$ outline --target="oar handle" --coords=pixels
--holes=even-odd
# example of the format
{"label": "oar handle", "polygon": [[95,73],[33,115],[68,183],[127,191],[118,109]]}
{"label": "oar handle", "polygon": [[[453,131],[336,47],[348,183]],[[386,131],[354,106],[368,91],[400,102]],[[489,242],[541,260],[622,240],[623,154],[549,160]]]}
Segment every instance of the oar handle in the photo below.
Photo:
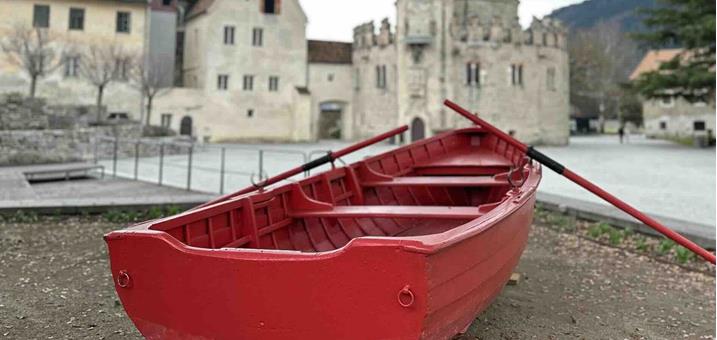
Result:
{"label": "oar handle", "polygon": [[444,104],[456,112],[469,120],[485,129],[492,134],[517,148],[533,159],[582,187],[616,207],[634,217],[655,230],[710,262],[715,265],[715,255],[652,218],[644,214],[635,208],[570,170],[548,156],[540,152],[533,147],[525,144],[521,142],[456,104],[446,99]]}

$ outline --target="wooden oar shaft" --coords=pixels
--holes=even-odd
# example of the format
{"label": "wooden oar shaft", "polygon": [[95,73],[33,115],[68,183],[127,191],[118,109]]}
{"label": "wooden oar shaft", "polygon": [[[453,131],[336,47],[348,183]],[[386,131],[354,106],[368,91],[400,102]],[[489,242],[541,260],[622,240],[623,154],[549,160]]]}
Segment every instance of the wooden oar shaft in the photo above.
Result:
{"label": "wooden oar shaft", "polygon": [[256,185],[253,185],[236,192],[222,196],[198,206],[194,209],[207,206],[221,202],[231,198],[246,194],[289,178],[327,163],[332,162],[338,158],[379,142],[404,132],[408,130],[408,126],[405,125],[362,141],[358,142],[347,147],[327,154],[317,159],[308,162],[298,167],[286,171],[275,176],[269,178]]}
{"label": "wooden oar shaft", "polygon": [[568,169],[558,162],[536,150],[536,149],[521,142],[456,104],[446,99],[445,105],[474,123],[482,127],[497,137],[512,145],[522,151],[528,156],[575,183],[623,211],[634,217],[655,230],[710,262],[715,265],[715,255],[701,247],[695,243],[650,217],[596,185]]}

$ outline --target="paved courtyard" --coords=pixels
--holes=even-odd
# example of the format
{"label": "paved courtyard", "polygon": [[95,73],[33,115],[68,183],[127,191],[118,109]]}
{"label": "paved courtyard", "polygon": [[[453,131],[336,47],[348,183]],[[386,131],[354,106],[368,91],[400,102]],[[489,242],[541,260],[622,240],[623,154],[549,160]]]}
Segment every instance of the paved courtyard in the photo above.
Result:
{"label": "paved courtyard", "polygon": [[[621,198],[646,212],[715,226],[715,148],[696,149],[664,141],[647,139],[641,136],[631,136],[629,144],[620,144],[615,136],[572,137],[569,147],[542,147],[542,151]],[[226,148],[224,192],[230,192],[250,185],[250,176],[259,172],[259,150],[264,150],[263,167],[266,174],[272,175],[303,163],[313,150],[313,159],[320,156],[319,150],[335,150],[347,144],[335,141],[325,141],[318,143],[292,144],[251,144],[214,145],[198,149],[192,157],[191,189],[214,193],[220,192],[221,148]],[[569,198],[602,203],[600,199],[552,172],[545,170],[545,177],[540,187],[540,191]],[[186,189],[188,182],[188,155],[165,156],[162,177],[165,184]],[[137,175],[139,179],[156,183],[159,178],[159,157],[139,158]],[[344,158],[347,163],[393,148],[388,145],[375,145]],[[134,159],[120,159],[117,165],[117,172],[121,177],[134,177]],[[104,159],[103,163],[112,173],[112,162]]]}

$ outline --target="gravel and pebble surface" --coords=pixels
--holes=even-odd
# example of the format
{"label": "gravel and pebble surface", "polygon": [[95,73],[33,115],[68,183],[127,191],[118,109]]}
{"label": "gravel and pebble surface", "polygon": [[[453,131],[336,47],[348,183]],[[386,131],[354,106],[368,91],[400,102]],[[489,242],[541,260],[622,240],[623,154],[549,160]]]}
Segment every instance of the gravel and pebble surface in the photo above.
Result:
{"label": "gravel and pebble surface", "polygon": [[[615,248],[603,246],[575,235],[561,233],[543,226],[533,227],[528,247],[516,272],[523,276],[517,285],[507,287],[487,311],[478,316],[465,338],[474,339],[713,339],[715,332],[715,276],[659,262]],[[99,217],[47,217],[31,223],[0,222],[0,339],[133,339],[141,337],[126,316],[115,294],[102,235],[118,226]]]}

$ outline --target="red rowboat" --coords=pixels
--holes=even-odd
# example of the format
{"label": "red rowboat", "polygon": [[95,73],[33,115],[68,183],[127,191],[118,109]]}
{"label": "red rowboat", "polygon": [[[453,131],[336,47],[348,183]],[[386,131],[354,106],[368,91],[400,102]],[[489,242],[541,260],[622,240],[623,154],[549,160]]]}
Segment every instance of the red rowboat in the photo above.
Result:
{"label": "red rowboat", "polygon": [[501,291],[524,250],[533,214],[536,189],[541,178],[541,166],[525,159],[525,153],[478,126],[444,133],[343,167],[337,167],[295,182],[278,184],[258,191],[245,190],[178,215],[106,234],[115,286],[125,310],[145,338],[158,339],[447,339],[466,330],[477,314],[484,310]]}

